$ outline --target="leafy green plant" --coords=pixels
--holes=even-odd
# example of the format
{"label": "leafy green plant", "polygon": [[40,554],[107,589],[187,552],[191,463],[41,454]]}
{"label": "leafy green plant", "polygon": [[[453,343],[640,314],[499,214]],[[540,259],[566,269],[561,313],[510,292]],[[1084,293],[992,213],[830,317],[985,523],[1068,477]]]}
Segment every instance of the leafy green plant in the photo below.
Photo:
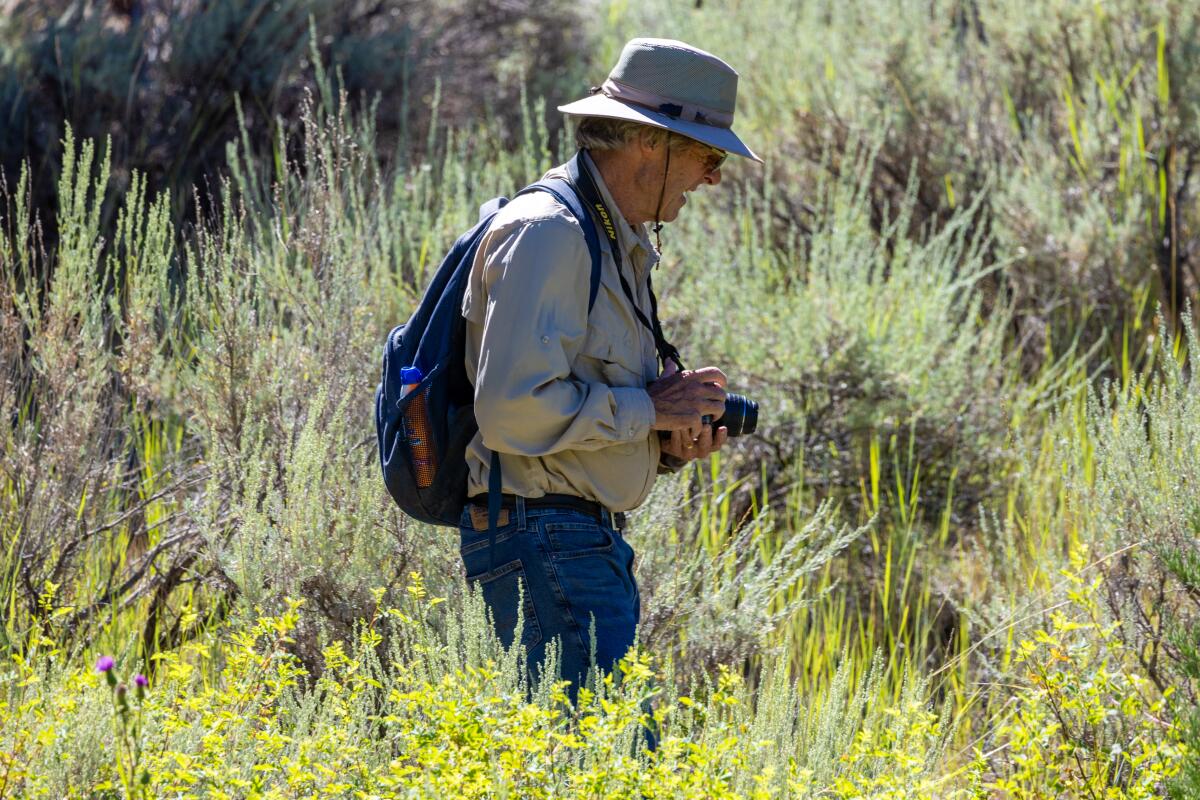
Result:
{"label": "leafy green plant", "polygon": [[[562,682],[548,680],[534,687],[525,686],[520,652],[502,650],[488,629],[481,598],[471,594],[461,613],[430,592],[414,573],[397,605],[379,605],[351,642],[331,641],[323,648],[321,676],[310,676],[291,652],[302,603],[293,600],[282,614],[233,621],[226,636],[210,636],[154,658],[155,689],[122,708],[114,673],[47,661],[28,665],[35,681],[0,678],[6,701],[0,705],[0,743],[11,791],[21,796],[102,794],[142,769],[132,792],[162,795],[314,796],[361,793],[379,797],[438,796],[490,797],[502,792],[533,797],[852,797],[861,789],[899,788],[919,779],[924,796],[947,796],[926,769],[937,763],[946,723],[923,706],[920,685],[912,683],[902,713],[869,708],[870,691],[851,692],[843,675],[819,698],[800,698],[784,670],[772,668],[756,691],[728,667],[680,693],[658,660],[645,651],[628,654],[618,669],[570,705]],[[104,759],[86,763],[57,760],[53,748],[78,749],[89,735],[88,720],[115,711],[122,736],[137,736],[142,748],[132,755],[112,740],[97,742]],[[658,747],[648,752],[640,743],[647,724],[658,730]],[[399,648],[402,639],[421,646]]]}
{"label": "leafy green plant", "polygon": [[1048,626],[1019,644],[1016,663],[1024,668],[1029,689],[1016,693],[1016,703],[996,732],[1002,744],[995,756],[1002,766],[993,788],[1013,798],[1059,796],[1106,798],[1160,798],[1167,782],[1177,774],[1189,750],[1164,718],[1170,693],[1160,694],[1149,680],[1130,665],[1130,655],[1116,634],[1117,626],[1106,623],[1097,595],[1103,578],[1087,583],[1077,575],[1070,575],[1074,588],[1068,593],[1072,603],[1070,612],[1053,611]]}

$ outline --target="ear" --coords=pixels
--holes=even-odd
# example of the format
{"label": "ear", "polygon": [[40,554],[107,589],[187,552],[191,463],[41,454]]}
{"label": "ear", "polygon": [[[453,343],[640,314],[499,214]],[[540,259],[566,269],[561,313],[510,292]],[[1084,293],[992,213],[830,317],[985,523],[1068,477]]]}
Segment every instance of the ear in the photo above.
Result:
{"label": "ear", "polygon": [[636,139],[638,148],[642,155],[648,157],[657,152],[658,147],[667,143],[666,137],[661,135],[653,128],[648,127],[641,131]]}

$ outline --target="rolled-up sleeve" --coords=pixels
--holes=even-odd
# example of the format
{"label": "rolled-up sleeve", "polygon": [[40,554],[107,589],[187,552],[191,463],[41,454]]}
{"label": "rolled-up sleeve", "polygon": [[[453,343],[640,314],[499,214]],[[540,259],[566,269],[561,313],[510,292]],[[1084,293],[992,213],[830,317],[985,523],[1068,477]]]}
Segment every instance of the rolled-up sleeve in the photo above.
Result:
{"label": "rolled-up sleeve", "polygon": [[574,224],[556,217],[526,222],[488,235],[481,255],[486,302],[475,392],[475,413],[483,443],[491,450],[528,456],[542,456],[565,450],[595,450],[616,444],[647,439],[654,420],[653,404],[644,387],[614,387],[578,379],[571,370],[587,335],[590,256],[581,230]]}

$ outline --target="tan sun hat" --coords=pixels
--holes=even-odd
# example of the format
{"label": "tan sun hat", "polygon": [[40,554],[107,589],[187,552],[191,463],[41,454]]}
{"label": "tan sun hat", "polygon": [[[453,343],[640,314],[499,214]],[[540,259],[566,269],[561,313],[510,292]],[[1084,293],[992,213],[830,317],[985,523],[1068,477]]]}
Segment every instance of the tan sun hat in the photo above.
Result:
{"label": "tan sun hat", "polygon": [[635,38],[627,43],[604,84],[586,98],[558,107],[565,114],[629,120],[672,131],[728,152],[763,162],[732,130],[737,89],[738,73],[720,58],[680,41],[667,39]]}

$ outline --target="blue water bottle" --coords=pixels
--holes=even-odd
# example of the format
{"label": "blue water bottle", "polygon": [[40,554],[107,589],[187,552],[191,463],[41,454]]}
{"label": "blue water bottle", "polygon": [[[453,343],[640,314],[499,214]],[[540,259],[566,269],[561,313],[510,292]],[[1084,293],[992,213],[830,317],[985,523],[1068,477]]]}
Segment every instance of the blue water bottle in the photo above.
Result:
{"label": "blue water bottle", "polygon": [[[432,483],[436,473],[436,454],[434,450],[432,433],[425,395],[422,393],[412,398],[404,412],[404,427],[405,435],[412,457],[412,463],[418,487],[427,489]],[[415,366],[401,368],[401,399],[417,388],[424,376],[421,370]]]}

